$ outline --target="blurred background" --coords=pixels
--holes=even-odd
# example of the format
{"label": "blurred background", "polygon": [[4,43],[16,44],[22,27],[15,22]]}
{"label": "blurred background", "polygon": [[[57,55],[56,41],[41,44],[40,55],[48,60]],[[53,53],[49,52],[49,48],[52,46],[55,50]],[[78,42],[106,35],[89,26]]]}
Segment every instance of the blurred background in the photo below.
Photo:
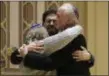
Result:
{"label": "blurred background", "polygon": [[88,50],[94,55],[95,59],[95,64],[91,69],[92,76],[93,75],[108,75],[108,2],[101,2],[95,1],[97,2],[91,1],[93,2],[81,1],[83,2],[79,1],[57,1],[22,1],[16,2],[18,1],[13,2],[11,1],[5,2],[7,1],[0,1],[0,53],[1,51],[0,58],[0,65],[2,74],[9,75],[13,75],[13,74],[17,75],[21,74],[20,71],[19,67],[18,65],[14,65],[10,63],[10,57],[11,51],[9,52],[10,49],[9,48],[14,46],[18,47],[22,45],[23,41],[23,39],[28,28],[28,27],[32,25],[32,23],[42,23],[42,13],[46,10],[52,8],[56,8],[63,4],[68,2],[71,3],[77,7],[79,11],[80,18],[80,22],[81,24],[84,28],[84,33],[87,40]]}

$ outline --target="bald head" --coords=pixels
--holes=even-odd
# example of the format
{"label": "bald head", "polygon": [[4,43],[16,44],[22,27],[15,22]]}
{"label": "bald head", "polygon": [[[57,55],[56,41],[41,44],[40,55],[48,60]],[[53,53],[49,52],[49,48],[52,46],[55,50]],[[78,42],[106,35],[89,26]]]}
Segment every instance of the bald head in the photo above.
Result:
{"label": "bald head", "polygon": [[73,5],[69,3],[65,3],[57,10],[62,10],[67,14],[74,14],[77,18],[78,19],[79,18],[79,14],[77,8]]}
{"label": "bald head", "polygon": [[63,4],[58,10],[63,10],[64,12],[69,14],[70,13],[74,13],[73,6],[71,4],[67,3]]}
{"label": "bald head", "polygon": [[57,26],[55,27],[64,29],[71,26],[75,26],[74,25],[79,23],[78,18],[80,16],[77,16],[78,11],[77,10],[74,5],[73,5],[69,3],[66,3],[64,4],[58,8],[57,15]]}

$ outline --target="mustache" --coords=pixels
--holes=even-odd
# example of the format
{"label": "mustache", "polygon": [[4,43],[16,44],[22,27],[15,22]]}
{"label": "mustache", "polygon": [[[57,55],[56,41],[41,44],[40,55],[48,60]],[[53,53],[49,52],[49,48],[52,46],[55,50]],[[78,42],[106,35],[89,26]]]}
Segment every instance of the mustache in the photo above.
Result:
{"label": "mustache", "polygon": [[56,29],[55,25],[49,25],[45,28],[52,28]]}

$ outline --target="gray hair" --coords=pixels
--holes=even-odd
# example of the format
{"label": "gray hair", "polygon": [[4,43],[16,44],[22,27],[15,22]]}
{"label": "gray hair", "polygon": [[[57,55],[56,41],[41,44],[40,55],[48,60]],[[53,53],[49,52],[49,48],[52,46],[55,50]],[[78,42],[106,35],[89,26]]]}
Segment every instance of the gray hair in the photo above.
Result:
{"label": "gray hair", "polygon": [[29,30],[26,35],[25,42],[27,44],[31,43],[31,42],[43,39],[49,36],[47,31],[45,27],[41,26],[39,27],[35,27],[31,29],[31,27]]}

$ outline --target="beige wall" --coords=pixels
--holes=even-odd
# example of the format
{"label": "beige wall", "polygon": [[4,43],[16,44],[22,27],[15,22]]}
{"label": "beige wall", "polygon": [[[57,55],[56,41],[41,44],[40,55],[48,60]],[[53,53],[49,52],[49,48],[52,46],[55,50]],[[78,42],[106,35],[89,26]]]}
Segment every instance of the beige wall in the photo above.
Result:
{"label": "beige wall", "polygon": [[93,54],[94,54],[95,58],[95,65],[92,70],[92,74],[101,75],[108,75],[108,2],[88,2],[87,5],[87,33],[88,45],[89,51],[90,49]]}
{"label": "beige wall", "polygon": [[[10,47],[16,46],[17,48],[19,45],[19,28],[18,30],[19,26],[19,9],[18,11],[19,7],[19,3],[17,2],[10,2]],[[15,65],[13,65],[10,63],[10,67],[13,66],[12,67],[17,68],[19,67]]]}

